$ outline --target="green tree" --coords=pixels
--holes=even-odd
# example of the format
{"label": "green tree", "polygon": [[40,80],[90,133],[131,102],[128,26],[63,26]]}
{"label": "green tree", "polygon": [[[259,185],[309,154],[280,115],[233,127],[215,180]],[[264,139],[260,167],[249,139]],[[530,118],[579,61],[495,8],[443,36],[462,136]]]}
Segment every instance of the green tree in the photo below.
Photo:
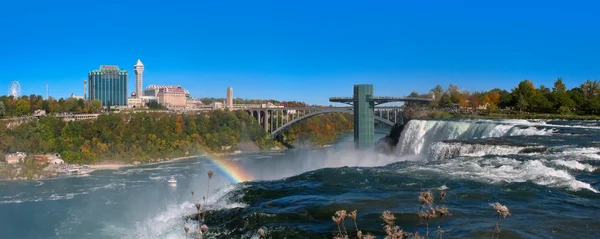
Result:
{"label": "green tree", "polygon": [[20,116],[21,115],[29,115],[30,111],[30,105],[29,101],[23,98],[21,98],[21,99],[17,101],[16,108],[16,114]]}
{"label": "green tree", "polygon": [[2,116],[6,113],[5,112],[6,109],[4,104],[1,100],[0,102],[0,116]]}
{"label": "green tree", "polygon": [[440,106],[440,100],[444,91],[443,87],[440,85],[436,85],[431,91],[433,95],[434,98],[432,102],[431,103],[432,106]]}
{"label": "green tree", "polygon": [[98,100],[93,100],[89,102],[88,110],[89,108],[89,113],[97,113],[101,112],[101,102]]}
{"label": "green tree", "polygon": [[562,78],[558,78],[555,82],[552,91],[556,93],[565,93],[567,90],[566,86],[563,82],[563,80]]}

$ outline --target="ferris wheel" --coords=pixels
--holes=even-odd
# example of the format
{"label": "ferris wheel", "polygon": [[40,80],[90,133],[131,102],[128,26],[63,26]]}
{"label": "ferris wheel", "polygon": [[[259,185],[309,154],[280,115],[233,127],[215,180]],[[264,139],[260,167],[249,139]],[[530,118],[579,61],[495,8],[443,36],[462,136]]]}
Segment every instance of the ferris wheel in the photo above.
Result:
{"label": "ferris wheel", "polygon": [[18,81],[12,81],[8,89],[8,96],[12,96],[15,98],[19,98],[21,95],[21,87]]}

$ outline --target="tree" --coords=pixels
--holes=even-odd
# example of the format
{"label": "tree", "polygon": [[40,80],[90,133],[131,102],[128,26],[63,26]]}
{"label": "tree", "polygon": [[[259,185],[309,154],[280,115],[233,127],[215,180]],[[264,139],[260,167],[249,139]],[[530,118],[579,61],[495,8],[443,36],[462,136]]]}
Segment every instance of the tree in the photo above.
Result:
{"label": "tree", "polygon": [[565,93],[567,91],[566,86],[563,82],[562,78],[558,78],[555,82],[552,91],[556,93]]}
{"label": "tree", "polygon": [[519,108],[519,111],[521,111],[530,105],[529,104],[528,100],[524,97],[526,96],[521,95],[519,96],[518,96],[516,104],[517,108]]}
{"label": "tree", "polygon": [[474,111],[475,110],[477,109],[477,108],[480,104],[479,100],[479,96],[475,93],[474,93],[470,95],[469,99],[469,103]]}
{"label": "tree", "polygon": [[88,110],[89,108],[89,113],[99,113],[101,110],[101,102],[98,100],[93,100],[89,102]]}
{"label": "tree", "polygon": [[29,115],[30,111],[30,105],[29,101],[23,98],[19,100],[18,99],[16,106],[16,112],[18,116],[25,115]]}
{"label": "tree", "polygon": [[159,110],[166,110],[167,108],[155,101],[151,101],[145,105],[150,109]]}
{"label": "tree", "polygon": [[3,116],[5,114],[5,110],[6,110],[3,102],[1,100],[0,102],[0,116]]}
{"label": "tree", "polygon": [[541,94],[545,94],[550,93],[550,89],[544,86],[545,85],[540,85],[540,86],[537,91],[537,92]]}
{"label": "tree", "polygon": [[[490,94],[486,93],[487,94],[484,94],[480,101],[480,104],[483,105],[489,105],[494,103],[492,101],[490,97],[491,92]],[[498,96],[499,98],[499,95]]]}
{"label": "tree", "polygon": [[530,99],[531,107],[532,110],[538,112],[549,112],[552,110],[553,106],[551,102],[544,96],[540,94],[534,96]]}
{"label": "tree", "polygon": [[496,105],[500,104],[501,100],[501,96],[499,92],[494,90],[489,92],[489,97],[490,103],[492,103]]}
{"label": "tree", "polygon": [[583,94],[585,98],[591,98],[599,93],[600,93],[600,87],[598,81],[592,81],[588,79],[588,80],[581,85],[581,89],[583,90]]}
{"label": "tree", "polygon": [[434,98],[432,102],[431,103],[432,106],[440,106],[440,100],[444,91],[443,87],[440,85],[436,85],[431,91],[433,95]]}
{"label": "tree", "polygon": [[516,96],[522,96],[526,98],[527,99],[535,95],[536,95],[536,91],[533,82],[529,80],[523,80],[518,84],[517,88],[513,89],[513,94],[516,94]]}

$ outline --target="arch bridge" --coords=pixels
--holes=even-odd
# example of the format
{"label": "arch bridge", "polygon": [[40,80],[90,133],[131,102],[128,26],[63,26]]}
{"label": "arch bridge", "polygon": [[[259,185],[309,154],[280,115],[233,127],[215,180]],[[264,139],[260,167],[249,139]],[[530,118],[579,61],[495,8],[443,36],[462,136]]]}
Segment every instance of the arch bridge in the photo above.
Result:
{"label": "arch bridge", "polygon": [[[350,105],[351,107],[330,107],[300,108],[296,109],[292,108],[262,109],[247,109],[246,111],[255,117],[263,126],[265,130],[275,136],[284,129],[301,120],[322,114],[336,112],[345,112],[354,114],[354,137],[355,147],[361,149],[365,149],[373,147],[374,143],[374,120],[381,121],[387,124],[392,125],[398,122],[398,113],[402,109],[399,107],[375,107],[379,105],[392,102],[406,102],[427,104],[434,99],[430,98],[400,97],[387,96],[389,97],[374,96],[373,84],[358,84],[354,86],[353,96],[349,97],[330,97],[328,101]],[[387,112],[387,118],[382,117],[381,111]],[[390,109],[393,113],[394,117],[392,122],[390,116]],[[283,121],[279,114],[280,112],[285,115]],[[292,111],[293,118],[289,120],[290,111]],[[281,126],[278,125],[281,121]]]}
{"label": "arch bridge", "polygon": [[[256,119],[262,127],[274,137],[281,133],[284,130],[298,122],[319,115],[331,113],[345,113],[354,114],[354,107],[284,107],[282,108],[249,108],[244,110]],[[375,107],[373,114],[374,120],[387,125],[392,126],[397,123],[402,123],[402,107]]]}

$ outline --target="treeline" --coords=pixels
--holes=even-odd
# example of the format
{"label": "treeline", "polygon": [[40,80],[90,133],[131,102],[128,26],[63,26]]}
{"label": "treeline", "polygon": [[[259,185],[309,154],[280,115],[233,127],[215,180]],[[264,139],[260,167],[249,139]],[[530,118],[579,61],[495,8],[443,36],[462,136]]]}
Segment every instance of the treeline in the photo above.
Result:
{"label": "treeline", "polygon": [[458,106],[471,108],[475,110],[482,108],[490,112],[495,112],[500,109],[505,110],[514,110],[541,113],[554,113],[567,114],[571,113],[584,114],[598,114],[600,111],[600,85],[598,81],[588,80],[577,87],[568,89],[561,78],[558,78],[551,88],[541,85],[537,88],[532,80],[523,80],[515,87],[510,92],[508,91],[496,88],[489,91],[477,92],[471,92],[464,90],[460,90],[457,85],[450,85],[445,90],[442,86],[438,85],[427,94],[420,94],[416,92],[411,93],[410,97],[420,97],[435,98],[429,105],[433,107],[454,107]]}
{"label": "treeline", "polygon": [[66,122],[52,116],[43,117],[38,121],[34,121],[9,128],[0,124],[0,152],[10,153],[20,151],[32,154],[59,152],[66,162],[91,164],[103,160],[121,160],[127,162],[133,160],[145,162],[151,159],[176,157],[205,151],[216,152],[235,150],[238,142],[253,142],[261,148],[273,147],[275,143],[259,124],[249,115],[242,111],[214,111],[206,114],[198,115],[147,113],[123,114],[101,114],[97,120]]}
{"label": "treeline", "polygon": [[[287,107],[304,107],[308,106],[305,102],[289,101],[268,100],[254,99],[250,99],[234,98],[233,103],[236,104],[265,104],[269,102],[275,105],[284,105]],[[203,103],[201,104],[207,105],[211,104],[215,102],[225,102],[225,98],[220,98],[206,97],[204,98],[199,98],[199,100]]]}
{"label": "treeline", "polygon": [[67,112],[78,113],[99,113],[101,110],[101,102],[97,100],[89,101],[85,101],[81,99],[70,98],[66,99],[62,98],[58,100],[51,98],[49,100],[45,100],[42,96],[31,95],[29,96],[22,96],[17,99],[12,96],[0,96],[0,116],[9,117],[29,115],[32,114],[38,110],[43,110],[47,113],[63,113]]}
{"label": "treeline", "polygon": [[308,143],[321,146],[324,145],[329,144],[335,141],[340,133],[351,131],[353,130],[353,117],[351,114],[337,113],[330,113],[316,116],[303,120],[291,126],[283,132],[283,140],[285,144],[294,145]]}

